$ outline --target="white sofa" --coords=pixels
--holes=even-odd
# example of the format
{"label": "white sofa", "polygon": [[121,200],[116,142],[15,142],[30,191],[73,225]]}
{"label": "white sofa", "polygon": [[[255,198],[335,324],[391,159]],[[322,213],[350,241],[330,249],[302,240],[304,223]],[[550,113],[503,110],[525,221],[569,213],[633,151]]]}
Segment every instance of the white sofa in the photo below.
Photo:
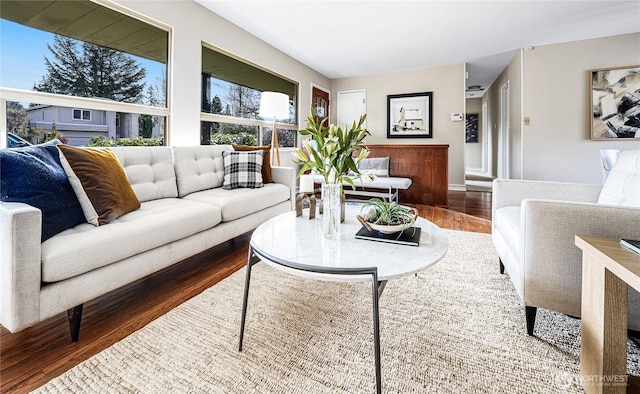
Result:
{"label": "white sofa", "polygon": [[234,150],[230,145],[186,147],[122,147],[112,148],[123,166],[133,190],[141,203],[141,207],[118,218],[109,224],[98,227],[85,223],[66,230],[41,243],[41,210],[23,203],[0,202],[0,323],[11,332],[17,332],[64,311],[69,313],[73,341],[77,340],[83,303],[251,230],[269,218],[293,209],[295,186],[295,169],[285,167],[272,167],[273,182],[256,189],[240,188],[227,191],[221,187],[224,173],[222,150]]}
{"label": "white sofa", "polygon": [[[640,239],[640,150],[622,152],[604,185],[599,185],[519,180],[495,180],[493,184],[492,211],[492,239],[499,256],[501,273],[507,272],[525,306],[527,333],[533,335],[537,308],[544,308],[577,317],[581,316],[581,291],[582,257],[580,249],[575,246],[575,234],[604,237]],[[640,298],[637,292],[630,290],[628,323],[629,329],[640,330]]]}

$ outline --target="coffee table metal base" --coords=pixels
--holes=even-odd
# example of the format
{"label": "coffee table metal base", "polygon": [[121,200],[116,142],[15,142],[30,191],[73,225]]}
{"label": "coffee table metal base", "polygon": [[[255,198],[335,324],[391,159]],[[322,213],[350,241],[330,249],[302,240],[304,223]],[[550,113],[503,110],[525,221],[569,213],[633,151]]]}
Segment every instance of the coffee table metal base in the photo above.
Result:
{"label": "coffee table metal base", "polygon": [[316,273],[339,275],[370,275],[372,286],[373,314],[374,347],[375,359],[376,385],[377,393],[381,393],[381,356],[379,326],[379,301],[387,281],[378,281],[378,275],[377,268],[332,268],[324,267],[304,266],[291,262],[284,261],[268,256],[262,256],[250,245],[249,249],[244,291],[243,303],[239,343],[239,351],[242,351],[244,333],[252,267],[262,259],[266,259],[274,263],[291,269]]}

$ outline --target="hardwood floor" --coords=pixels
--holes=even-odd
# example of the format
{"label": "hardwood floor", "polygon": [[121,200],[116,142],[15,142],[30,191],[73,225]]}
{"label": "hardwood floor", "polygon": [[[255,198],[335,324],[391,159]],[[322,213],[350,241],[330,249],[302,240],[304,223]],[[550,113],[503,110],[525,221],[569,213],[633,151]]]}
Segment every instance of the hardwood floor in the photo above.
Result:
{"label": "hardwood floor", "polygon": [[[217,283],[245,265],[250,235],[244,235],[210,250],[85,304],[79,342],[71,343],[66,315],[61,314],[13,335],[0,326],[0,393],[22,393],[35,389],[95,354],[124,338],[175,307]],[[444,228],[459,230],[490,233],[491,194],[479,192],[449,192],[450,209],[419,205],[414,205],[419,211],[421,216]]]}

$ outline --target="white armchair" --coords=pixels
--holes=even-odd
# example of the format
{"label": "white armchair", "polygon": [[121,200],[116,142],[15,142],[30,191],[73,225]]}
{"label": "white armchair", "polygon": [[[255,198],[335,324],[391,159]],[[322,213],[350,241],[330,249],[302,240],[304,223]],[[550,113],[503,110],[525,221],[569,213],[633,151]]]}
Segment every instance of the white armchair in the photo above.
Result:
{"label": "white armchair", "polygon": [[[640,239],[640,151],[625,151],[621,155],[604,185],[596,185],[516,180],[495,180],[493,186],[492,209],[492,239],[500,259],[500,271],[508,274],[525,306],[526,325],[528,334],[533,335],[537,307],[579,317],[581,310],[581,289],[582,253],[575,245],[574,235],[579,234],[613,238],[625,238]],[[631,289],[629,301],[628,328],[640,331],[640,295]],[[611,190],[618,191],[622,198],[611,198]],[[613,175],[618,167],[624,174]],[[623,170],[625,163],[631,170]]]}

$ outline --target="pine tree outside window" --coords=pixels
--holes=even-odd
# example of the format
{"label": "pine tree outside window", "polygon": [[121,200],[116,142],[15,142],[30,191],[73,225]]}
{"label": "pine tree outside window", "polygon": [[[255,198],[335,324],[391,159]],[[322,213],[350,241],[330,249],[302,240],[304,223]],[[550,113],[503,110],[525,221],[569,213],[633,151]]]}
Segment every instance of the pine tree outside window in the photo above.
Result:
{"label": "pine tree outside window", "polygon": [[[167,103],[167,76],[170,29],[150,21],[139,15],[129,15],[130,11],[119,9],[117,5],[86,0],[46,2],[31,2],[28,8],[21,1],[3,0],[0,12],[0,34],[3,38],[0,56],[0,104],[6,108],[6,119],[0,119],[0,135],[4,141],[7,131],[25,137],[33,143],[40,143],[54,135],[64,137],[71,145],[83,145],[91,141],[107,140],[116,143],[120,139],[151,135],[155,144],[166,140],[166,119],[170,112]],[[28,50],[19,46],[26,41],[31,43]],[[79,130],[77,120],[82,120],[85,127]],[[106,18],[112,23],[107,26],[103,23]],[[75,28],[68,28],[72,21]]]}

